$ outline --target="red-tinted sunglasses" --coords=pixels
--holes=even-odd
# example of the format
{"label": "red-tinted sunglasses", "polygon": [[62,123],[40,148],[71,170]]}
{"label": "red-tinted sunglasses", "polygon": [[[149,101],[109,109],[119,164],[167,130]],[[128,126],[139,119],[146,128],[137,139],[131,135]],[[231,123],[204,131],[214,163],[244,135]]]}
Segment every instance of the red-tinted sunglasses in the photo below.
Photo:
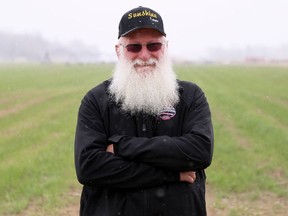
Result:
{"label": "red-tinted sunglasses", "polygon": [[165,43],[159,42],[152,42],[154,43],[140,44],[130,44],[126,45],[120,44],[122,46],[126,48],[128,52],[137,53],[141,51],[142,50],[142,46],[146,45],[147,50],[151,52],[155,52],[161,49],[163,44]]}

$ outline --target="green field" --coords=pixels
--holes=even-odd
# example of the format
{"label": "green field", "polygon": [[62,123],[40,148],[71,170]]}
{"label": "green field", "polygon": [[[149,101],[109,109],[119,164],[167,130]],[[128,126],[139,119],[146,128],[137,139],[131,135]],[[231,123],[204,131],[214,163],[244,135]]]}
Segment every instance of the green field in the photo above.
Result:
{"label": "green field", "polygon": [[[39,215],[43,216],[58,215],[63,206],[68,206],[76,200],[67,195],[80,190],[80,186],[76,180],[73,157],[74,134],[78,107],[83,96],[91,88],[105,79],[111,76],[112,65],[0,65],[0,174],[0,215]],[[182,65],[175,66],[179,78],[196,82],[205,92],[211,107],[215,133],[215,141],[214,158],[211,166],[207,170],[207,195],[210,200],[214,213],[223,212],[218,215],[267,215],[260,212],[269,207],[270,215],[284,215],[288,206],[287,202],[288,194],[288,69],[283,67],[227,66],[200,66]],[[248,200],[249,206],[244,205]]]}

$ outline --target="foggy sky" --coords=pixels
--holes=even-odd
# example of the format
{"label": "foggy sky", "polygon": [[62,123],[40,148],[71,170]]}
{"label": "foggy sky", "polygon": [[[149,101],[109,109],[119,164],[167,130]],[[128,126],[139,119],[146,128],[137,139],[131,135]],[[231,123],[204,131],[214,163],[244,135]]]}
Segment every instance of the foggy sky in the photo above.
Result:
{"label": "foggy sky", "polygon": [[1,4],[0,11],[0,31],[38,34],[50,40],[66,43],[76,40],[80,40],[92,45],[96,45],[100,51],[114,56],[114,46],[117,42],[118,24],[121,17],[126,11],[138,6],[143,6],[150,7],[160,13],[164,21],[164,25],[167,36],[169,42],[170,52],[181,57],[192,58],[204,56],[207,49],[216,47],[229,48],[240,48],[254,45],[265,46],[276,46],[288,44],[288,28],[286,27],[288,18],[288,1],[284,0],[182,0],[175,1],[159,0],[131,1],[133,0],[107,0],[103,1],[87,0],[0,0]]}

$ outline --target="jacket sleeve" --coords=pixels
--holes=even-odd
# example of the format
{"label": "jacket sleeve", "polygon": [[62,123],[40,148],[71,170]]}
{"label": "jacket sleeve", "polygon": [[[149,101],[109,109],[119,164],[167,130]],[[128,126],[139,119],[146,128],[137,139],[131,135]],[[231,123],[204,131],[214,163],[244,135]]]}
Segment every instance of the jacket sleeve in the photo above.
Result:
{"label": "jacket sleeve", "polygon": [[74,150],[76,174],[79,182],[85,185],[91,185],[118,188],[144,188],[163,184],[166,182],[170,182],[179,181],[179,173],[157,168],[143,163],[126,160],[111,153],[106,151],[107,143],[107,137],[97,103],[88,96],[86,95],[81,104],[79,110],[75,138],[75,150]]}
{"label": "jacket sleeve", "polygon": [[144,162],[152,166],[178,171],[195,171],[205,169],[211,164],[213,151],[214,139],[210,108],[203,92],[198,86],[194,86],[193,95],[190,95],[192,102],[188,105],[187,112],[185,113],[183,125],[178,127],[183,127],[183,135],[178,137],[158,136],[150,138],[140,137],[116,136],[110,138],[115,144],[114,150],[117,149],[115,154],[128,160]]}

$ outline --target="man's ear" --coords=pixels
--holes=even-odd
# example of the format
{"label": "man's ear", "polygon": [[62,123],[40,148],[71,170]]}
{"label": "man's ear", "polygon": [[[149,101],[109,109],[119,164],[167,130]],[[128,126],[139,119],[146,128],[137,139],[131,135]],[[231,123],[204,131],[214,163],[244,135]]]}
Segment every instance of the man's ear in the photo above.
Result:
{"label": "man's ear", "polygon": [[121,54],[120,53],[120,45],[115,45],[115,51],[117,55],[118,59],[119,59]]}

